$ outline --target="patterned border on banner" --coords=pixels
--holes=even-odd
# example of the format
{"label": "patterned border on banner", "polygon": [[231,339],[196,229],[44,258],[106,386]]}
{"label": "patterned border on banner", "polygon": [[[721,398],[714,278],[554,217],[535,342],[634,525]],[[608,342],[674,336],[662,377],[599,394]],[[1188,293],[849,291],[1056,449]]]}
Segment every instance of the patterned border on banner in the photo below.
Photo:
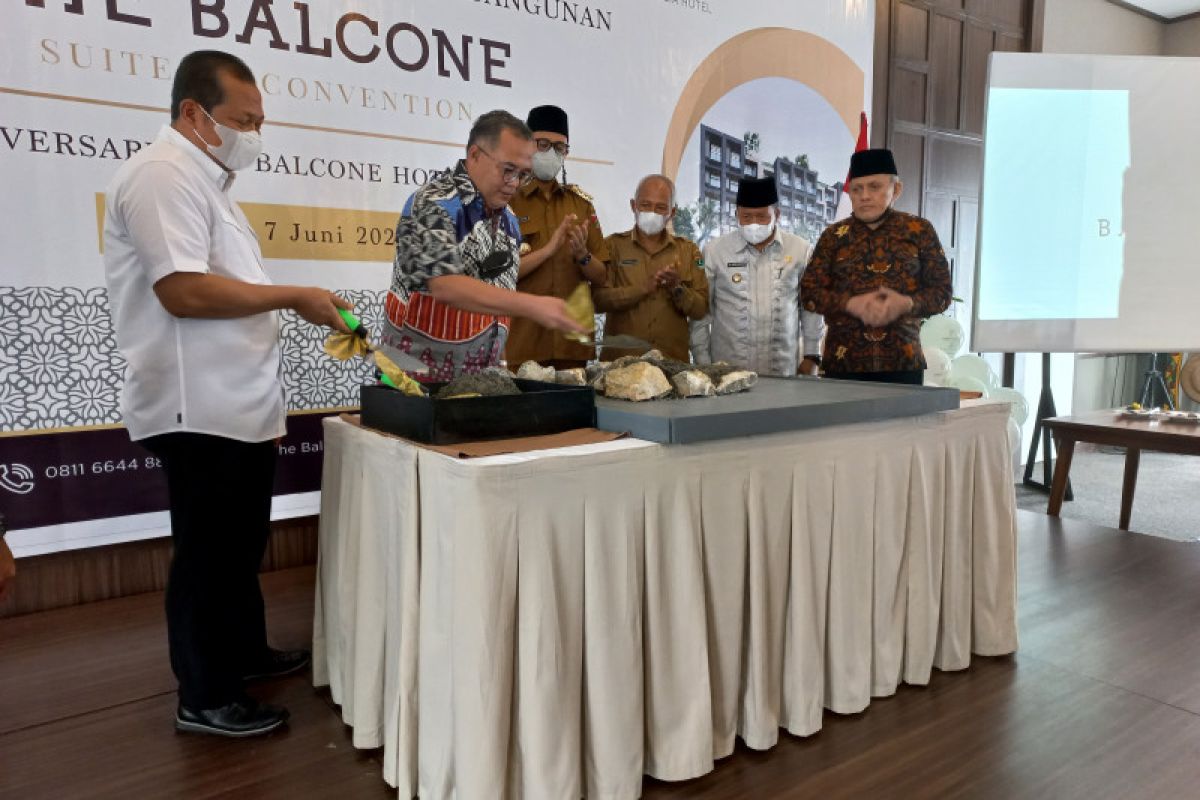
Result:
{"label": "patterned border on banner", "polygon": [[[119,397],[125,361],[117,350],[106,290],[102,288],[0,287],[0,432],[34,432],[120,424]],[[285,384],[291,411],[357,406],[359,386],[372,378],[372,368],[364,361],[338,362],[321,350],[327,330],[308,324],[291,311],[282,313],[282,345]],[[383,291],[355,290],[340,293],[354,304],[356,313],[373,332],[382,329]]]}

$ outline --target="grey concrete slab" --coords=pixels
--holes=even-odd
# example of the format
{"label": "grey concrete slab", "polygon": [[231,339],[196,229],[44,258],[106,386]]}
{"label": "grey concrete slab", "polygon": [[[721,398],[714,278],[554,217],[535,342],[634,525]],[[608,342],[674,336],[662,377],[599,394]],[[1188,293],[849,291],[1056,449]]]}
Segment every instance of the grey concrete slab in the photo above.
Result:
{"label": "grey concrete slab", "polygon": [[832,380],[807,377],[787,378],[763,378],[748,392],[718,397],[632,402],[596,396],[597,427],[610,431],[627,431],[635,437],[662,443],[688,443],[914,416],[959,408],[959,393],[957,389]]}

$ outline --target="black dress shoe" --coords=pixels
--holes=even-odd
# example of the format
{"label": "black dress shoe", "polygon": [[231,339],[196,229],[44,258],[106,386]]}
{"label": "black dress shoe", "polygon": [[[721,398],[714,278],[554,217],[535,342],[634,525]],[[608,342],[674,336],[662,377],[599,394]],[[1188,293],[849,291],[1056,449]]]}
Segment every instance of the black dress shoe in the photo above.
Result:
{"label": "black dress shoe", "polygon": [[248,681],[280,677],[301,671],[310,663],[311,655],[308,650],[279,650],[272,648],[268,648],[267,653],[249,668],[243,679]]}
{"label": "black dress shoe", "polygon": [[238,738],[267,734],[285,723],[289,717],[289,713],[285,708],[259,703],[251,698],[243,698],[215,709],[192,710],[180,705],[177,710],[176,729],[180,731],[210,734]]}

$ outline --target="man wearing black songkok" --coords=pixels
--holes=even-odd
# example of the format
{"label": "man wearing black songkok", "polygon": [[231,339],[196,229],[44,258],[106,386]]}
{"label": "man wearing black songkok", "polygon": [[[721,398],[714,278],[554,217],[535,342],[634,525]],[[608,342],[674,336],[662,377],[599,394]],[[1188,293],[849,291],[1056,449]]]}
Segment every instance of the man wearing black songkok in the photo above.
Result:
{"label": "man wearing black songkok", "polygon": [[826,377],[921,385],[926,364],[918,337],[922,319],[943,312],[951,302],[951,279],[945,254],[933,226],[925,219],[893,209],[903,189],[891,150],[873,149],[856,152],[851,159],[848,187],[853,215],[830,225],[819,239],[801,282],[802,307],[824,315],[828,329],[824,347],[823,361]]}
{"label": "man wearing black songkok", "polygon": [[738,183],[736,203],[737,229],[708,243],[703,253],[709,288],[709,315],[691,324],[691,352],[696,363],[724,361],[770,376],[817,375],[824,324],[820,315],[801,308],[799,283],[813,249],[810,242],[781,228],[779,220],[778,192],[774,177],[744,178]]}
{"label": "man wearing black songkok", "polygon": [[[590,196],[576,185],[566,182],[564,162],[570,150],[568,115],[558,106],[542,105],[530,110],[527,121],[537,147],[532,164],[534,180],[519,190],[510,202],[510,209],[517,216],[522,239],[517,288],[520,292],[566,299],[582,281],[599,287],[604,284],[609,253]],[[582,367],[595,356],[594,347],[571,341],[557,332],[528,319],[513,318],[506,346],[506,360],[513,369],[529,359],[561,369]]]}

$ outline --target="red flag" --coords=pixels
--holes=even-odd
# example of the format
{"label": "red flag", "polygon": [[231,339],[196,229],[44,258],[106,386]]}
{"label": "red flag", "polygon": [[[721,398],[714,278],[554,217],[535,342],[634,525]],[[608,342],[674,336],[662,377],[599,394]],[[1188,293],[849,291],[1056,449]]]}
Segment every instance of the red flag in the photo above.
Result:
{"label": "red flag", "polygon": [[[860,128],[854,152],[858,152],[869,149],[868,128],[867,116],[865,112],[860,112]],[[843,192],[848,192],[849,172],[847,178],[843,185]]]}
{"label": "red flag", "polygon": [[[849,172],[843,186],[835,215],[837,220],[845,219],[851,215],[852,209],[848,192]],[[867,116],[865,112],[860,112],[860,129],[854,152],[865,150],[869,148]]]}

